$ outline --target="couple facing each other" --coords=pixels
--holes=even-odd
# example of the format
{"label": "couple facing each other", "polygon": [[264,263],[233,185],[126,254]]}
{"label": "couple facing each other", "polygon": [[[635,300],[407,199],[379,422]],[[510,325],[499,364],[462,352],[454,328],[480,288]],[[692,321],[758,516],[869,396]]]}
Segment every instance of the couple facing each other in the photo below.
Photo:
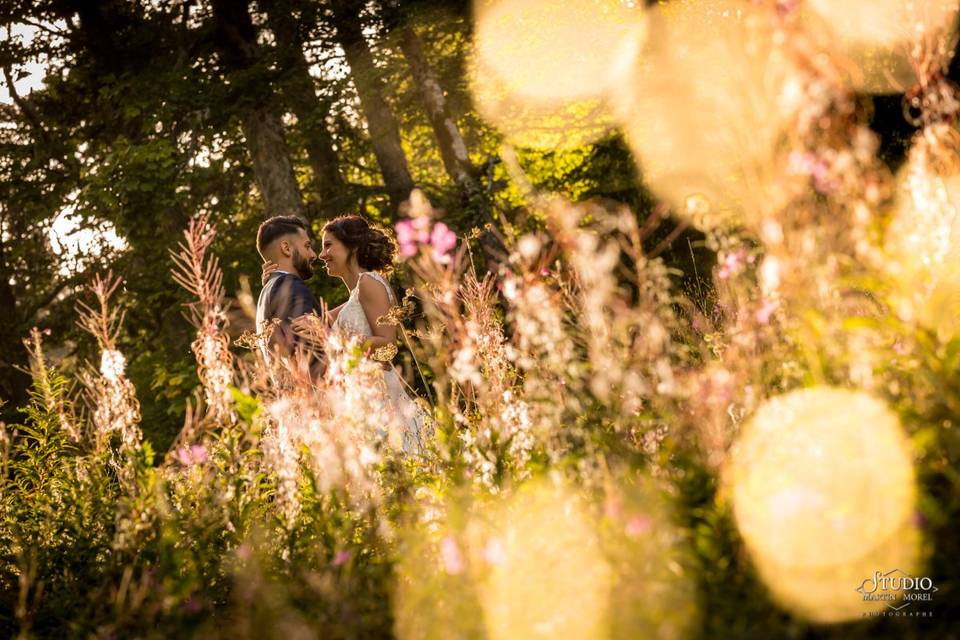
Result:
{"label": "couple facing each other", "polygon": [[[323,226],[320,251],[318,256],[305,221],[293,216],[275,216],[260,224],[257,235],[257,249],[264,261],[263,273],[264,285],[257,303],[257,332],[262,333],[268,324],[277,320],[274,343],[287,350],[294,349],[299,342],[291,327],[292,320],[309,313],[323,314],[321,305],[305,283],[313,274],[313,264],[318,258],[324,262],[328,275],[340,278],[350,292],[349,300],[321,316],[331,328],[363,337],[366,352],[396,344],[397,326],[377,322],[397,303],[394,294],[382,273],[391,267],[397,249],[385,232],[371,225],[361,216],[349,215],[334,219]],[[389,415],[402,435],[402,448],[406,453],[423,454],[428,427],[426,415],[406,393],[403,381],[392,365],[386,362],[383,371],[382,397]]]}

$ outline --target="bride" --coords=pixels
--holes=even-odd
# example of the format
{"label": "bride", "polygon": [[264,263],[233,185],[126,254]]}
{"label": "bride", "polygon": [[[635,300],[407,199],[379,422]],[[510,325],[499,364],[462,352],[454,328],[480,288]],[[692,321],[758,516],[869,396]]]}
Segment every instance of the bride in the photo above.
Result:
{"label": "bride", "polygon": [[[383,231],[369,224],[363,217],[356,215],[345,215],[328,222],[322,229],[322,249],[318,258],[324,262],[327,274],[341,279],[351,294],[346,302],[328,312],[326,319],[333,329],[366,337],[363,350],[373,353],[382,348],[394,347],[397,337],[396,325],[377,322],[397,304],[394,293],[381,273],[391,269],[397,246]],[[425,452],[425,442],[429,426],[426,414],[406,393],[403,380],[391,364],[385,362],[383,371],[384,393],[389,413],[403,432],[402,445],[404,452],[421,455]],[[275,264],[268,262],[263,265],[263,275],[265,279],[277,268]]]}

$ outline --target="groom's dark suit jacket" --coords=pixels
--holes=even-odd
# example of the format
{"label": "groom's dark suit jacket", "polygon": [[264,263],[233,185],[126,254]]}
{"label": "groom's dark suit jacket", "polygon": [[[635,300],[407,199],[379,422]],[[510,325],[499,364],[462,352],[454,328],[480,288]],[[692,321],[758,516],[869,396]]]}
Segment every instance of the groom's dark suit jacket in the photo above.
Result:
{"label": "groom's dark suit jacket", "polygon": [[271,344],[278,344],[288,352],[300,341],[291,329],[291,320],[312,312],[321,313],[321,308],[316,298],[301,278],[296,275],[285,272],[275,272],[264,286],[258,298],[256,323],[258,332],[262,332],[267,324],[275,318],[281,321],[272,334]]}

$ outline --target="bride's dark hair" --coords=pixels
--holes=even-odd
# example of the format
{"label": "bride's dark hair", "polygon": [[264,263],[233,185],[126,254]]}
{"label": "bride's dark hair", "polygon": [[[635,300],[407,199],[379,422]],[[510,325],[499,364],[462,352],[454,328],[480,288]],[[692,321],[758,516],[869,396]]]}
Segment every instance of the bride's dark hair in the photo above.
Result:
{"label": "bride's dark hair", "polygon": [[371,224],[364,218],[358,215],[344,215],[333,220],[324,225],[322,233],[330,233],[346,246],[351,252],[355,253],[359,265],[363,270],[378,271],[385,271],[392,267],[393,261],[397,250],[395,242],[384,230],[377,226]]}

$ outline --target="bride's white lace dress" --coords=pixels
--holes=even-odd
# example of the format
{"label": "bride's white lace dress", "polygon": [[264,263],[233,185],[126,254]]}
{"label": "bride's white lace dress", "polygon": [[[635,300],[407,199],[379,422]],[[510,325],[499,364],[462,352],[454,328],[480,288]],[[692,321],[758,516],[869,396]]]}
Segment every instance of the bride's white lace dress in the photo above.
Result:
{"label": "bride's white lace dress", "polygon": [[[402,447],[405,453],[421,455],[425,452],[425,440],[430,429],[430,421],[424,411],[410,398],[404,387],[404,382],[393,366],[389,364],[389,368],[383,370],[384,393],[388,411],[394,422],[393,426],[402,432]],[[357,285],[351,290],[349,299],[341,308],[337,317],[332,328],[367,337],[373,336],[373,332],[359,300],[359,278]],[[369,277],[378,282],[385,288],[391,305],[396,305],[396,300],[391,288],[384,278],[376,272],[362,272],[360,278]]]}

